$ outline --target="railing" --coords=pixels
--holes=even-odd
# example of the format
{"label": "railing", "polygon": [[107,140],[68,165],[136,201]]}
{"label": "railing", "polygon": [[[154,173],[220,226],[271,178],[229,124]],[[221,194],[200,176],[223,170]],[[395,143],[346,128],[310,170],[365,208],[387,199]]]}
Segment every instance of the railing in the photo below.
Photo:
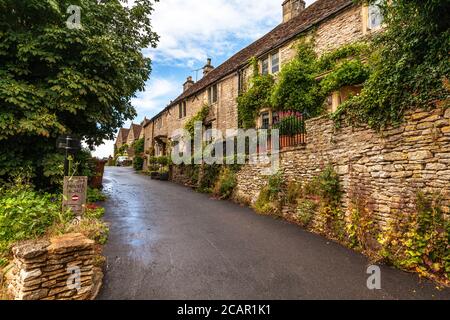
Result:
{"label": "railing", "polygon": [[269,130],[268,135],[268,150],[270,150],[272,146],[272,138],[270,133],[272,129],[279,129],[279,145],[280,149],[298,146],[306,144],[306,130],[305,121],[302,113],[293,111],[284,111],[282,112],[274,113],[273,118],[272,124],[263,124],[258,130],[264,129]]}

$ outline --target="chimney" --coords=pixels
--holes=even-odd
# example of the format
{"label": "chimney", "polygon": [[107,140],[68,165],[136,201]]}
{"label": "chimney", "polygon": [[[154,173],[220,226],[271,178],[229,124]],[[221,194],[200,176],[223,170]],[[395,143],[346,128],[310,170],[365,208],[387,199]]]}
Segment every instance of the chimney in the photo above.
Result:
{"label": "chimney", "polygon": [[188,76],[190,77],[187,77],[187,81],[183,84],[183,92],[187,91],[188,89],[192,87],[195,83],[192,78],[192,76]]}
{"label": "chimney", "polygon": [[211,58],[208,58],[207,61],[206,65],[203,68],[203,76],[205,76],[211,72],[211,71],[215,69],[214,68],[211,63]]}
{"label": "chimney", "polygon": [[305,9],[306,5],[305,1],[303,0],[285,0],[282,5],[283,9],[283,23],[285,23],[289,21],[293,18],[297,16]]}

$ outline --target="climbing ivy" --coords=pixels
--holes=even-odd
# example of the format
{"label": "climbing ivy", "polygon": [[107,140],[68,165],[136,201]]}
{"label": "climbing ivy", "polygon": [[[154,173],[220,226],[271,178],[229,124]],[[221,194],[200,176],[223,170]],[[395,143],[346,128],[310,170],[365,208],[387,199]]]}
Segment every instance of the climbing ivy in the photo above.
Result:
{"label": "climbing ivy", "polygon": [[257,61],[254,59],[249,62],[253,65],[254,72],[247,90],[240,94],[237,99],[238,107],[238,117],[240,126],[246,129],[255,127],[255,120],[259,112],[262,108],[271,107],[271,103],[270,99],[274,83],[274,79],[272,75],[259,75],[258,70]]}
{"label": "climbing ivy", "polygon": [[204,104],[201,110],[186,123],[184,129],[189,132],[189,133],[193,139],[195,128],[195,123],[197,122],[201,122],[203,123],[206,119],[209,113],[210,109],[209,105],[205,104]]}
{"label": "climbing ivy", "polygon": [[369,59],[370,75],[360,95],[349,100],[341,106],[334,116],[336,120],[346,119],[349,123],[368,123],[372,128],[380,129],[391,123],[399,123],[408,109],[419,107],[449,106],[450,96],[449,76],[450,66],[448,55],[450,51],[450,2],[442,0],[397,0],[388,5],[386,1],[382,1],[381,8],[385,23],[385,30],[374,37],[371,47],[372,54]]}

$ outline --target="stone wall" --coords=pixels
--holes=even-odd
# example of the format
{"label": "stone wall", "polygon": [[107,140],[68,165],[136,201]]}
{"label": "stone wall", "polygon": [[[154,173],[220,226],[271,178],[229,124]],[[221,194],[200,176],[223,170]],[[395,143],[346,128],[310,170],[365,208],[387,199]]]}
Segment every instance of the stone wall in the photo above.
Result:
{"label": "stone wall", "polygon": [[[381,132],[376,132],[368,128],[344,127],[336,130],[334,123],[327,116],[306,121],[307,143],[304,147],[281,151],[281,168],[287,181],[306,182],[321,172],[326,165],[331,164],[339,174],[343,192],[342,204],[345,209],[356,199],[366,201],[368,208],[380,223],[385,223],[394,211],[414,211],[417,192],[422,191],[442,194],[444,198],[444,211],[450,213],[450,110],[436,109],[428,112],[421,110],[408,114],[404,123],[397,127],[391,127]],[[260,173],[265,167],[247,165],[238,173],[238,184],[235,194],[240,201],[254,203],[261,189],[267,182],[267,178]]]}
{"label": "stone wall", "polygon": [[95,243],[80,234],[70,234],[54,238],[47,241],[28,241],[13,247],[14,260],[6,276],[9,294],[16,300],[90,300],[95,298],[101,286],[102,274],[101,270],[95,267]]}

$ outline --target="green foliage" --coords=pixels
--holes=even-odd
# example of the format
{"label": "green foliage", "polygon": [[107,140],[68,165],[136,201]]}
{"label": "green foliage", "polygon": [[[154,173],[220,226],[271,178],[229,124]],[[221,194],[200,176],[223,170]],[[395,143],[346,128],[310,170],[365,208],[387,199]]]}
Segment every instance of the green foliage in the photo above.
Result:
{"label": "green foliage", "polygon": [[255,120],[259,112],[262,108],[271,107],[271,102],[270,100],[274,83],[274,79],[272,75],[259,75],[258,73],[254,73],[247,90],[241,93],[237,99],[238,109],[238,119],[240,126],[245,129],[254,128],[255,126]]}
{"label": "green foliage", "polygon": [[235,188],[237,184],[236,175],[234,171],[228,167],[223,167],[217,180],[215,184],[213,193],[221,199],[229,199],[232,195]]}
{"label": "green foliage", "polygon": [[444,277],[448,281],[450,280],[449,263],[450,260],[449,239],[450,222],[444,218],[442,210],[442,202],[441,197],[431,194],[418,193],[416,202],[417,212],[414,214],[406,214],[402,215],[391,223],[387,229],[380,236],[379,240],[382,247],[382,255],[397,266],[410,270],[414,270],[426,276],[431,274]]}
{"label": "green foliage", "polygon": [[293,181],[292,181],[288,183],[286,194],[285,201],[288,204],[293,205],[297,204],[299,199],[302,198],[303,194],[303,189],[301,184]]}
{"label": "green foliage", "polygon": [[342,63],[323,79],[321,83],[321,88],[325,95],[328,95],[332,92],[338,90],[343,87],[358,84],[364,83],[367,79],[369,75],[369,70],[367,66],[360,60],[349,60]]}
{"label": "green foliage", "polygon": [[144,159],[143,160],[142,156],[135,156],[133,162],[133,168],[137,171],[141,171],[143,169]]}
{"label": "green foliage", "polygon": [[369,65],[371,70],[369,79],[365,83],[360,96],[351,99],[342,105],[334,116],[335,121],[344,120],[349,123],[366,123],[373,128],[380,129],[389,124],[396,124],[402,121],[403,116],[406,110],[419,107],[427,108],[441,105],[449,106],[450,92],[448,83],[450,71],[450,64],[447,59],[450,51],[450,21],[448,13],[450,9],[449,1],[424,0],[396,0],[392,6],[383,1],[382,9],[386,26],[385,30],[374,38],[371,50],[372,54],[369,61]]}
{"label": "green foliage", "polygon": [[142,138],[137,140],[133,143],[132,148],[133,148],[136,155],[144,153],[144,151],[145,139]]}
{"label": "green foliage", "polygon": [[307,199],[303,199],[298,203],[297,207],[296,218],[300,223],[303,227],[308,227],[313,219],[314,215],[315,215],[318,208],[318,204],[315,202]]}
{"label": "green foliage", "polygon": [[202,173],[200,176],[199,184],[197,189],[201,192],[207,193],[211,193],[219,176],[221,170],[221,166],[216,164],[210,165],[204,164],[202,167]]}
{"label": "green foliage", "polygon": [[143,169],[144,161],[143,155],[144,151],[145,141],[144,139],[138,139],[133,143],[132,147],[134,151],[133,167],[136,171],[140,171]]}
{"label": "green foliage", "polygon": [[332,166],[328,165],[323,171],[308,184],[305,187],[305,192],[310,195],[320,196],[327,204],[339,204],[341,196],[339,177]]}
{"label": "green foliage", "polygon": [[278,110],[292,110],[299,111],[308,116],[313,117],[322,113],[323,109],[323,104],[325,97],[320,89],[320,85],[316,78],[318,73],[317,64],[317,59],[312,43],[302,42],[298,48],[298,53],[296,58],[284,66],[280,72],[278,81],[273,90],[271,100],[274,107]]}
{"label": "green foliage", "polygon": [[210,109],[209,105],[205,104],[199,112],[188,121],[185,125],[184,129],[190,133],[192,139],[194,138],[195,128],[195,124],[196,122],[200,122],[203,124],[207,117],[210,111]]}
{"label": "green foliage", "polygon": [[128,154],[129,145],[125,144],[121,146],[118,150],[116,155],[117,157],[122,156],[124,156]]}
{"label": "green foliage", "polygon": [[276,215],[280,214],[282,204],[280,200],[280,195],[282,191],[283,183],[283,176],[281,171],[269,177],[267,186],[263,187],[255,203],[254,208],[258,213],[263,214],[267,214]]}
{"label": "green foliage", "polygon": [[107,197],[101,190],[92,188],[88,188],[87,195],[87,202],[89,203],[93,203],[106,201]]}
{"label": "green foliage", "polygon": [[[122,126],[125,121],[133,118],[137,114],[130,103],[136,91],[143,90],[151,70],[150,61],[142,53],[142,48],[155,47],[158,36],[151,30],[150,15],[153,9],[153,2],[149,0],[136,1],[133,7],[124,6],[119,0],[106,1],[86,0],[70,1],[66,0],[56,1],[29,0],[25,1],[1,0],[0,5],[0,127],[0,176],[7,178],[30,166],[33,171],[33,181],[37,187],[47,184],[46,178],[53,179],[52,175],[44,177],[43,161],[56,152],[56,139],[60,134],[69,133],[83,137],[89,146],[100,145],[105,139],[113,139],[116,129]],[[69,29],[66,25],[68,6],[74,4],[81,7],[81,29]]]}
{"label": "green foliage", "polygon": [[35,238],[44,234],[51,225],[56,222],[64,222],[69,220],[71,214],[61,212],[61,197],[52,195],[40,193],[36,192],[28,185],[19,180],[10,188],[4,188],[0,189],[0,247],[2,251],[0,254],[7,254],[10,244],[18,241]]}
{"label": "green foliage", "polygon": [[105,209],[101,207],[94,205],[87,205],[85,213],[84,218],[91,219],[95,219],[99,220],[103,217],[105,213]]}

